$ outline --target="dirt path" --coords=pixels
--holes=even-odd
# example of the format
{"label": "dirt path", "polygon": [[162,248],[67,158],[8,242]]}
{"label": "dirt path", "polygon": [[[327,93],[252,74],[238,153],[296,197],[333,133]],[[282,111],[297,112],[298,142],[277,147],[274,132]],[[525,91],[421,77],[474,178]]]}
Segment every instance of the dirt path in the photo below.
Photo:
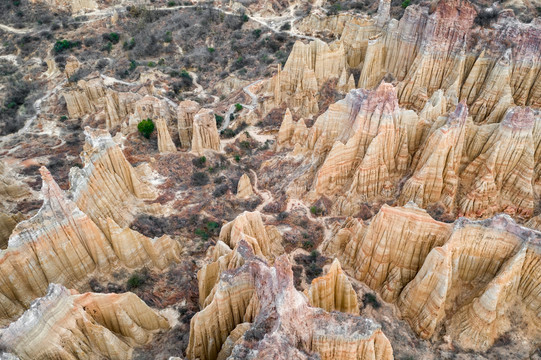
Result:
{"label": "dirt path", "polygon": [[257,173],[252,169],[250,169],[250,170],[254,177],[254,180],[253,189],[255,193],[263,198],[263,202],[258,206],[257,205],[256,211],[262,212],[262,209],[267,205],[274,200],[273,196],[270,191],[266,190],[260,190],[258,187],[258,180]]}

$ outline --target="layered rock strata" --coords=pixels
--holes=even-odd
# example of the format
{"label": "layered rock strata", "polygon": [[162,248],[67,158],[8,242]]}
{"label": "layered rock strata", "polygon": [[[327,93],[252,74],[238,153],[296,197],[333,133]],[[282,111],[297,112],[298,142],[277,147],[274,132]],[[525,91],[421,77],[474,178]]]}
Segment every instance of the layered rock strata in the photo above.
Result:
{"label": "layered rock strata", "polygon": [[319,307],[327,311],[339,311],[359,315],[359,308],[357,299],[357,295],[346,275],[342,270],[339,261],[335,259],[326,275],[313,280],[309,289],[305,291],[307,297],[310,305],[315,307]]}
{"label": "layered rock strata", "polygon": [[[316,121],[310,129],[306,129],[301,121],[295,123],[287,111],[278,135],[277,150],[292,149],[291,156],[303,155],[305,159],[294,179],[285,178],[289,196],[303,198],[312,203],[323,197],[332,201],[331,213],[339,215],[357,215],[363,202],[373,203],[396,200],[400,205],[412,201],[423,207],[438,206],[447,214],[480,218],[489,217],[503,211],[519,219],[528,219],[533,215],[535,199],[539,196],[539,162],[538,150],[541,137],[538,112],[528,107],[514,107],[508,110],[499,124],[475,125],[464,102],[460,102],[448,113],[450,99],[440,91],[436,92],[418,115],[413,111],[399,107],[397,90],[391,84],[381,83],[376,90],[352,90],[345,99],[331,105]],[[277,166],[279,159],[266,163],[268,167]]]}
{"label": "layered rock strata", "polygon": [[[491,347],[499,336],[510,330],[520,332],[534,344],[541,340],[541,332],[539,315],[541,307],[539,284],[541,233],[518,225],[506,215],[498,215],[488,220],[474,221],[463,218],[456,221],[454,225],[435,221],[424,211],[411,204],[403,208],[383,207],[368,226],[354,219],[349,220],[336,230],[334,236],[326,245],[326,252],[336,255],[344,265],[349,273],[375,290],[387,301],[396,303],[402,315],[422,338],[436,338],[444,323],[448,335],[460,347],[477,351],[484,351]],[[516,323],[516,318],[521,318],[525,323]]]}
{"label": "layered rock strata", "polygon": [[83,161],[83,168],[71,168],[70,173],[70,193],[77,206],[97,224],[109,217],[122,227],[127,227],[131,223],[134,213],[148,207],[142,200],[150,200],[156,197],[155,189],[149,184],[143,181],[141,176],[126,159],[123,153],[107,131],[99,130],[93,130],[87,127],[85,131],[85,144],[81,157]]}
{"label": "layered rock strata", "polygon": [[35,216],[28,220],[20,222],[15,228],[9,239],[7,248],[0,253],[0,323],[4,324],[18,315],[27,308],[34,299],[45,294],[49,283],[58,283],[71,288],[75,287],[95,271],[109,271],[116,266],[121,265],[135,268],[147,265],[163,269],[171,262],[180,261],[181,248],[178,243],[165,235],[158,239],[150,239],[128,228],[123,229],[110,218],[105,217],[102,224],[104,231],[72,201],[66,195],[58,186],[46,169],[42,167],[41,172],[43,180],[42,191],[44,202],[42,207]]}
{"label": "layered rock strata", "polygon": [[[244,265],[234,270],[224,272],[215,288],[213,299],[206,307],[192,318],[190,329],[190,340],[187,353],[189,359],[216,359],[230,352],[229,359],[251,359],[272,357],[278,359],[311,359],[317,356],[322,359],[393,359],[391,345],[377,324],[371,320],[337,312],[329,313],[321,309],[310,307],[306,298],[294,288],[291,266],[285,255],[276,258],[274,267],[270,267],[252,253],[249,245],[242,240],[237,247],[238,254],[244,258]],[[240,331],[245,333],[239,336]]]}
{"label": "layered rock strata", "polygon": [[209,150],[220,151],[220,140],[216,125],[214,113],[211,109],[202,109],[193,116],[193,122],[191,146],[192,151],[198,154],[203,154],[205,150]]}
{"label": "layered rock strata", "polygon": [[132,346],[147,344],[155,331],[169,328],[168,321],[150,308],[133,293],[114,294],[78,293],[56,284],[50,284],[45,296],[33,302],[31,307],[16,321],[0,332],[0,344],[22,360],[79,359],[104,358],[118,360],[131,360]]}
{"label": "layered rock strata", "polygon": [[240,198],[247,198],[254,194],[250,179],[247,174],[243,174],[239,180],[237,188],[237,197]]}

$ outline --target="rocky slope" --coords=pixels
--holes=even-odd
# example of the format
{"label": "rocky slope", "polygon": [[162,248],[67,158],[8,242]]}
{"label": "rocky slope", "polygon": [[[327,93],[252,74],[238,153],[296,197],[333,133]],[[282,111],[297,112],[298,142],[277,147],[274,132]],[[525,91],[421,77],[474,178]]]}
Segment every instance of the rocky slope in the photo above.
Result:
{"label": "rocky slope", "polygon": [[[456,0],[396,2],[320,1],[182,1],[23,0],[0,3],[0,160],[0,346],[6,359],[275,359],[539,359],[541,340],[540,247],[541,145],[541,21],[533,15],[535,1],[508,1],[490,6],[479,1]],[[138,128],[141,120],[152,120],[155,129],[147,133]]]}
{"label": "rocky slope", "polygon": [[87,359],[100,357],[118,360],[131,358],[132,346],[143,345],[151,340],[153,332],[168,329],[169,325],[166,319],[147,306],[134,293],[116,294],[101,294],[89,293],[81,294],[57,284],[50,284],[45,296],[34,301],[31,307],[18,319],[0,333],[0,342],[4,348],[16,355],[22,360],[55,359]]}
{"label": "rocky slope", "polygon": [[403,207],[392,208],[385,205],[367,226],[352,218],[337,228],[332,238],[326,245],[326,251],[336,254],[347,267],[350,274],[380,293],[384,300],[397,303],[402,315],[419,335],[426,338],[436,337],[444,323],[446,331],[459,347],[483,352],[491,347],[497,338],[515,325],[519,317],[525,324],[521,329],[526,337],[531,336],[534,344],[540,340],[539,320],[536,315],[539,311],[540,299],[538,280],[540,250],[539,245],[540,233],[518,225],[506,215],[498,215],[488,220],[474,221],[462,218],[451,225],[435,221],[425,211],[412,204]]}

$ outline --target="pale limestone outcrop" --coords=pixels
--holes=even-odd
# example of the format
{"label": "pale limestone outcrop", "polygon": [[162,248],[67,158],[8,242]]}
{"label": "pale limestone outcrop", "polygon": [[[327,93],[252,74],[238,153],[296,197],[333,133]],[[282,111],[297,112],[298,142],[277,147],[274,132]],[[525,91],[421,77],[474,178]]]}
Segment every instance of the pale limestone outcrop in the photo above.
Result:
{"label": "pale limestone outcrop", "polygon": [[[252,253],[250,246],[242,240],[238,246],[238,251],[244,259],[244,265],[234,270],[224,272],[216,286],[213,300],[201,311],[192,318],[190,329],[190,340],[187,351],[188,359],[217,359],[223,351],[231,352],[230,359],[251,359],[272,357],[278,359],[309,359],[311,354],[318,354],[323,359],[393,359],[391,345],[376,323],[370,320],[347,314],[331,313],[309,306],[306,298],[294,288],[291,266],[285,255],[276,259],[275,267],[270,267]],[[245,322],[251,322],[250,328],[246,330]],[[244,332],[243,336],[239,338],[237,332]]]}
{"label": "pale limestone outcrop", "polygon": [[279,130],[276,142],[277,149],[278,151],[291,142],[295,129],[295,124],[293,120],[291,112],[289,108],[287,108]]}
{"label": "pale limestone outcrop", "polygon": [[70,118],[80,118],[86,115],[98,112],[104,105],[106,94],[106,87],[102,79],[98,74],[86,80],[79,80],[75,89],[63,92],[63,96],[66,102],[67,110]]}
{"label": "pale limestone outcrop", "polygon": [[177,122],[178,130],[181,146],[181,148],[185,149],[189,149],[191,147],[193,134],[193,123],[195,114],[197,114],[201,107],[198,103],[190,100],[186,100],[179,103],[177,110]]}
{"label": "pale limestone outcrop", "polygon": [[171,138],[167,125],[166,121],[162,118],[158,118],[156,121],[156,126],[158,141],[158,148],[161,153],[172,152],[176,152],[176,147]]}
{"label": "pale limestone outcrop", "polygon": [[210,109],[202,109],[193,117],[193,124],[191,146],[191,151],[192,151],[198,154],[203,154],[205,150],[209,150],[220,151],[220,140],[215,121],[214,112]]}
{"label": "pale limestone outcrop", "polygon": [[68,80],[76,73],[80,66],[80,64],[78,60],[75,56],[71,55],[67,58],[65,67],[64,72]]}
{"label": "pale limestone outcrop", "polygon": [[[539,275],[541,271],[540,252],[541,233],[519,226],[506,215],[498,215],[488,220],[474,221],[461,218],[452,225],[433,220],[424,210],[409,205],[403,208],[392,208],[384,206],[368,226],[356,220],[349,220],[337,229],[325,248],[327,252],[337,255],[348,272],[381,294],[385,300],[396,303],[402,315],[422,338],[437,337],[444,321],[447,333],[459,347],[480,351],[488,350],[499,336],[508,331],[520,332],[533,343],[537,343],[541,338],[539,315],[541,309]],[[527,323],[518,325],[512,320],[518,316]]]}
{"label": "pale limestone outcrop", "polygon": [[135,126],[142,120],[151,118],[150,119],[154,120],[161,119],[167,120],[173,118],[174,113],[171,107],[167,101],[158,98],[150,95],[147,95],[136,101],[133,105],[133,113],[129,117],[129,125]]}
{"label": "pale limestone outcrop", "polygon": [[150,239],[128,228],[122,229],[110,218],[104,218],[102,226],[108,229],[103,232],[94,221],[77,207],[58,186],[46,168],[40,168],[43,180],[42,193],[44,200],[43,206],[36,215],[29,219],[18,223],[9,239],[7,248],[0,253],[0,323],[5,323],[17,316],[30,305],[33,299],[44,295],[49,283],[54,282],[69,287],[75,287],[95,271],[107,271],[118,265],[136,268],[146,265],[163,269],[172,262],[178,262],[182,250],[177,242],[165,235],[158,239]]}
{"label": "pale limestone outcrop", "polygon": [[78,207],[96,223],[100,225],[100,219],[110,218],[123,227],[129,226],[139,206],[144,208],[143,200],[152,199],[156,197],[155,191],[151,185],[143,181],[140,176],[127,160],[119,147],[107,131],[99,130],[93,130],[87,127],[85,131],[86,142],[81,156],[84,164],[83,168],[71,168],[70,175],[71,194]]}
{"label": "pale limestone outcrop", "polygon": [[359,308],[357,299],[357,295],[346,275],[342,270],[339,261],[335,259],[326,275],[313,279],[310,287],[305,293],[311,306],[322,308],[327,311],[339,311],[359,315]]}
{"label": "pale limestone outcrop", "polygon": [[247,198],[253,195],[254,194],[250,179],[247,174],[243,174],[239,180],[237,188],[237,197],[240,198]]}
{"label": "pale limestone outcrop", "polygon": [[50,284],[45,296],[33,302],[32,306],[20,318],[5,329],[1,330],[0,344],[23,360],[76,359],[105,358],[119,360],[127,360],[131,358],[132,346],[142,345],[149,342],[154,332],[170,328],[167,320],[150,308],[133,293],[114,294],[78,293],[56,284]]}
{"label": "pale limestone outcrop", "polygon": [[250,212],[245,212],[239,215],[232,221],[222,226],[219,237],[222,242],[233,248],[242,240],[246,241],[252,248],[254,253],[258,256],[271,260],[285,252],[282,246],[282,238],[276,227],[271,225],[265,226],[262,220],[261,215],[258,211]]}

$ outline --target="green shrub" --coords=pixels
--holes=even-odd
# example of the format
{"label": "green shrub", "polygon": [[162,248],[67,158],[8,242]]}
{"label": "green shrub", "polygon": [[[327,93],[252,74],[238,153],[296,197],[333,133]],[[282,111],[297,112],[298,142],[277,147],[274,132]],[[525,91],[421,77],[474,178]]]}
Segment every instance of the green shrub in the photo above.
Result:
{"label": "green shrub", "polygon": [[79,41],[73,41],[62,39],[64,40],[58,40],[55,44],[53,48],[54,52],[58,54],[66,50],[81,46],[81,42]]}
{"label": "green shrub", "polygon": [[135,273],[128,279],[127,284],[127,288],[128,290],[142,286],[145,282],[145,278],[139,274],[137,273]]}
{"label": "green shrub", "polygon": [[115,32],[110,32],[112,33],[104,34],[103,37],[104,39],[109,41],[114,44],[116,44],[119,42],[120,38],[120,34],[119,34]]}
{"label": "green shrub", "polygon": [[142,135],[148,139],[156,127],[151,119],[147,119],[139,122],[138,127],[137,125],[138,130]]}
{"label": "green shrub", "polygon": [[401,5],[403,9],[405,9],[410,5],[411,1],[412,0],[404,0]]}
{"label": "green shrub", "polygon": [[249,19],[248,15],[244,14],[242,16],[242,20],[243,22],[247,22]]}
{"label": "green shrub", "polygon": [[252,33],[255,38],[259,38],[261,34],[262,30],[260,29],[256,29],[252,31]]}
{"label": "green shrub", "polygon": [[374,294],[370,293],[365,293],[363,297],[363,302],[364,306],[371,305],[374,309],[378,309],[381,305],[378,301],[376,296]]}
{"label": "green shrub", "polygon": [[242,110],[243,108],[243,106],[241,104],[237,103],[235,105],[235,111],[238,112]]}
{"label": "green shrub", "polygon": [[223,123],[224,117],[219,115],[215,114],[215,119],[217,127],[221,127],[222,123]]}
{"label": "green shrub", "polygon": [[172,7],[176,5],[175,1],[168,1],[167,5],[168,7]]}
{"label": "green shrub", "polygon": [[110,53],[112,49],[113,44],[110,42],[106,42],[108,43],[104,44],[101,50],[103,51],[107,51],[105,52]]}
{"label": "green shrub", "polygon": [[205,166],[206,158],[205,156],[201,156],[203,157],[196,158],[192,160],[192,164],[198,168],[204,168]]}
{"label": "green shrub", "polygon": [[164,42],[168,43],[172,42],[173,38],[172,40],[172,35],[171,31],[167,31],[164,37]]}
{"label": "green shrub", "polygon": [[155,67],[156,65],[157,64],[151,61],[149,61],[147,65],[149,67]]}
{"label": "green shrub", "polygon": [[60,121],[65,121],[69,118],[65,115],[62,115],[60,118]]}
{"label": "green shrub", "polygon": [[235,155],[234,158],[236,162],[240,162],[241,157],[239,156],[241,155]]}
{"label": "green shrub", "polygon": [[231,138],[235,136],[236,134],[232,129],[228,128],[224,130],[220,133],[222,134],[224,138]]}
{"label": "green shrub", "polygon": [[130,63],[129,71],[130,69],[130,71],[134,71],[137,68],[138,64],[135,60],[131,60]]}
{"label": "green shrub", "polygon": [[316,206],[311,206],[310,208],[310,212],[315,215],[318,216],[322,214],[323,210],[320,208]]}
{"label": "green shrub", "polygon": [[132,38],[128,41],[124,41],[123,45],[123,49],[126,50],[132,50],[135,46],[135,42],[134,38]]}
{"label": "green shrub", "polygon": [[207,240],[209,238],[209,234],[203,229],[199,228],[195,230],[195,235],[203,239],[203,240]]}
{"label": "green shrub", "polygon": [[209,47],[206,49],[210,52],[208,53],[212,53],[216,51],[215,50],[213,47]]}

